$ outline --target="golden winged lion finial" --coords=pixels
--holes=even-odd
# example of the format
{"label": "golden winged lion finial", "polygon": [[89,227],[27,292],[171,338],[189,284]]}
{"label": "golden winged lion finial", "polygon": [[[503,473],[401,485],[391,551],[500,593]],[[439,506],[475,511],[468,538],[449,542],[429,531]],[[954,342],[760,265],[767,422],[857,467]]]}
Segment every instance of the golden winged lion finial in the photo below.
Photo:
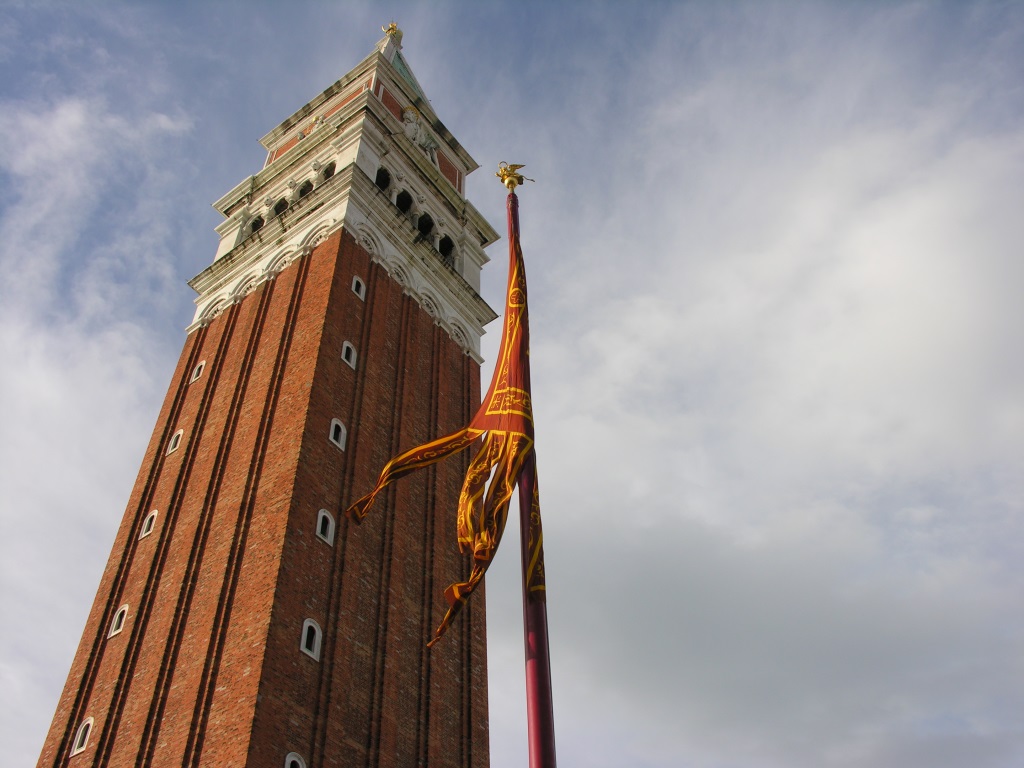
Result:
{"label": "golden winged lion finial", "polygon": [[517,172],[520,168],[525,167],[524,164],[510,164],[502,160],[499,164],[496,176],[500,179],[504,186],[508,188],[510,192],[514,192],[516,186],[522,185],[526,181],[535,181],[522,175]]}

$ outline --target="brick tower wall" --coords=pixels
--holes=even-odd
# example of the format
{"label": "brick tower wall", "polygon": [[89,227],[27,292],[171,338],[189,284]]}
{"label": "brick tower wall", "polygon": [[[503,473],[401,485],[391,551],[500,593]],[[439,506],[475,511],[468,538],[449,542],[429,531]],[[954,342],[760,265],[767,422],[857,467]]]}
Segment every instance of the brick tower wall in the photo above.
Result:
{"label": "brick tower wall", "polygon": [[[479,367],[347,232],[341,230],[187,338],[38,765],[153,765],[280,766],[293,750],[311,766],[487,766],[488,760],[484,595],[479,593],[442,642],[429,651],[424,647],[444,611],[443,588],[467,574],[469,565],[455,545],[455,506],[468,456],[457,457],[401,481],[383,496],[362,526],[351,526],[341,515],[348,503],[370,489],[382,465],[396,452],[465,425],[479,401]],[[319,661],[299,651],[304,620],[313,619],[325,632]],[[87,750],[68,759],[76,728],[87,716],[95,719]],[[319,509],[327,509],[337,523],[332,546],[315,536]],[[327,439],[335,417],[349,429],[344,451]],[[128,603],[128,617],[121,634],[106,638],[114,613]],[[160,510],[153,533],[139,540],[142,522],[152,509]],[[355,370],[341,358],[345,340],[358,352]],[[176,429],[185,429],[180,447],[168,456],[165,448]],[[352,292],[353,275],[365,282],[365,301]],[[198,362],[206,361],[201,377],[189,381]]]}

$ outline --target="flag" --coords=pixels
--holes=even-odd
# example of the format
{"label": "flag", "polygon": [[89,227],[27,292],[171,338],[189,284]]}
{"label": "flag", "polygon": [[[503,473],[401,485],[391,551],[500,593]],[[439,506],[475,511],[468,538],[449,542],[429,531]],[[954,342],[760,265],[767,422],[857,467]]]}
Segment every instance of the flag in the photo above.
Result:
{"label": "flag", "polygon": [[509,270],[502,335],[492,381],[478,411],[467,426],[455,432],[409,450],[393,458],[384,467],[373,490],[346,510],[349,518],[358,524],[366,517],[377,495],[394,480],[467,449],[482,436],[482,445],[468,467],[458,503],[457,531],[459,550],[473,554],[473,567],[468,580],[451,584],[444,592],[449,608],[428,647],[437,642],[482,579],[496,551],[506,524],[512,494],[518,484],[521,512],[529,505],[529,530],[522,530],[522,536],[529,536],[529,564],[524,557],[524,584],[531,599],[543,599],[545,591],[542,540],[534,447],[534,429],[530,389],[529,336],[526,275],[519,238],[518,199],[513,191],[507,197],[509,236]]}

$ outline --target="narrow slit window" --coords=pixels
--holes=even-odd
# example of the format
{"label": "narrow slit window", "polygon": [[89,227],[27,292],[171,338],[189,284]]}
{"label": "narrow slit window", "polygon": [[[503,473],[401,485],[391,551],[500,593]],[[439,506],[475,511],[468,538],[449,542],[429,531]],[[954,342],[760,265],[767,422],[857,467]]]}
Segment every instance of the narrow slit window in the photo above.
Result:
{"label": "narrow slit window", "polygon": [[342,355],[344,362],[354,369],[356,368],[357,353],[353,345],[348,341],[343,342]]}
{"label": "narrow slit window", "polygon": [[183,434],[183,429],[180,429],[173,434],[169,442],[167,453],[167,455],[177,450],[181,442]]}
{"label": "narrow slit window", "polygon": [[124,626],[128,612],[129,606],[126,604],[121,606],[115,614],[108,633],[108,638],[116,635],[120,633]]}
{"label": "narrow slit window", "polygon": [[344,424],[339,419],[333,419],[331,425],[329,436],[330,440],[338,447],[342,450],[346,450],[347,430]]}
{"label": "narrow slit window", "polygon": [[139,537],[141,539],[149,535],[154,529],[158,514],[158,510],[152,510],[145,519],[143,523]]}
{"label": "narrow slit window", "polygon": [[333,545],[334,538],[335,522],[332,515],[326,509],[321,509],[318,514],[317,529],[316,533],[317,537],[330,545]]}
{"label": "narrow slit window", "polygon": [[190,383],[194,382],[200,378],[206,365],[205,360],[197,364],[192,373],[189,382]]}
{"label": "narrow slit window", "polygon": [[302,636],[300,646],[302,651],[316,660],[319,660],[321,647],[322,633],[318,624],[313,619],[306,619],[303,625]]}
{"label": "narrow slit window", "polygon": [[287,755],[285,761],[285,768],[306,768],[306,764],[302,757],[298,753],[292,752]]}
{"label": "narrow slit window", "polygon": [[83,722],[79,727],[76,733],[71,752],[72,756],[82,752],[87,748],[89,736],[93,725],[94,720],[90,717]]}
{"label": "narrow slit window", "polygon": [[352,283],[352,290],[361,300],[365,300],[366,288],[364,281],[358,276],[354,276]]}

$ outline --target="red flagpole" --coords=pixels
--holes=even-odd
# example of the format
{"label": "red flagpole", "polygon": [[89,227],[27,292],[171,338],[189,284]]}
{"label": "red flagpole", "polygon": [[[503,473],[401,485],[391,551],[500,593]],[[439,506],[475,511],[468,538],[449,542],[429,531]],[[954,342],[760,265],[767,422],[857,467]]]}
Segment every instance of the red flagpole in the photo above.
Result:
{"label": "red flagpole", "polygon": [[[532,536],[542,537],[538,510],[538,520],[533,520],[536,485],[536,452],[531,448],[520,471],[518,484],[523,591],[525,659],[529,762],[530,768],[556,768],[554,725],[545,590],[532,590],[531,577],[538,562],[543,563],[542,541],[532,542]],[[508,224],[510,242],[519,244],[518,200],[512,185],[508,198]],[[526,390],[530,391],[529,367],[526,368],[524,383]]]}
{"label": "red flagpole", "polygon": [[529,536],[535,480],[535,454],[532,448],[520,477],[519,491],[521,546],[523,577],[523,596],[529,763],[530,768],[556,768],[553,708],[547,624],[546,600],[539,599],[530,592],[528,581],[531,558]]}

